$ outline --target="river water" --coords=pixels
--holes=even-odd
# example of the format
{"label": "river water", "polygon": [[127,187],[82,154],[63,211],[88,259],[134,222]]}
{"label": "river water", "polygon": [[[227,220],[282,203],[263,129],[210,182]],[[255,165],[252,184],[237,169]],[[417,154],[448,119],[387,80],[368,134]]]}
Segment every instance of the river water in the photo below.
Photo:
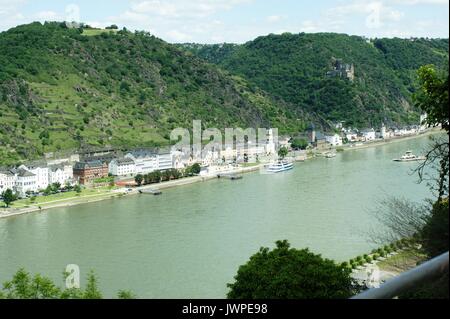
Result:
{"label": "river water", "polygon": [[165,190],[162,196],[139,195],[53,210],[0,220],[0,282],[7,280],[21,267],[33,273],[37,272],[50,277],[62,285],[62,272],[68,264],[78,264],[83,278],[90,269],[95,270],[105,295],[111,297],[120,289],[130,289],[141,298],[224,298],[227,291],[226,284],[232,281],[238,267],[262,246],[273,247],[276,240],[288,239],[295,248],[307,248],[328,258],[344,261],[369,251],[377,245],[370,241],[369,230],[380,227],[375,221],[372,212],[377,201],[390,195],[401,196],[420,202],[431,196],[426,184],[416,184],[417,176],[410,173],[417,163],[394,163],[392,159],[401,156],[407,149],[421,155],[429,142],[427,136],[376,147],[345,152],[332,159],[317,159],[297,164],[293,171],[274,175],[248,174],[240,181],[216,180]]}

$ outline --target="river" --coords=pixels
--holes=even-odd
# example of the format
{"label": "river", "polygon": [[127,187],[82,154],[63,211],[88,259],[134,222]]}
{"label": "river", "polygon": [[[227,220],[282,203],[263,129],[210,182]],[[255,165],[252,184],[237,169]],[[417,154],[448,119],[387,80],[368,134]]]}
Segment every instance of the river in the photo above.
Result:
{"label": "river", "polygon": [[67,264],[78,264],[83,278],[91,268],[99,276],[101,288],[109,298],[121,289],[130,289],[141,298],[224,298],[227,291],[226,284],[232,281],[238,267],[262,246],[273,247],[276,240],[288,239],[295,248],[307,248],[328,258],[342,261],[370,251],[376,245],[369,240],[369,229],[382,227],[375,222],[372,211],[377,201],[389,195],[400,196],[419,202],[431,196],[426,184],[416,184],[417,176],[410,173],[417,163],[395,163],[391,160],[411,149],[420,156],[429,142],[427,136],[376,147],[343,152],[333,159],[317,159],[297,164],[293,171],[274,175],[248,174],[240,181],[216,180],[165,190],[163,196],[137,195],[67,208],[61,208],[0,220],[0,282],[7,280],[21,267],[33,273],[37,272],[50,277],[62,284],[62,273]]}

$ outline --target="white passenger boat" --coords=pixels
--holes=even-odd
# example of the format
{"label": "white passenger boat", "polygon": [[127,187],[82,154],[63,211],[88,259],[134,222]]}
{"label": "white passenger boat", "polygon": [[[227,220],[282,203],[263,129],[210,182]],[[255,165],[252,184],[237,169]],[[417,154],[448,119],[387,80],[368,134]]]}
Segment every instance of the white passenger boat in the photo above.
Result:
{"label": "white passenger boat", "polygon": [[269,165],[267,168],[267,172],[272,173],[277,173],[286,171],[290,170],[294,168],[294,164],[284,160],[285,161],[278,161]]}
{"label": "white passenger boat", "polygon": [[400,162],[410,162],[421,161],[425,161],[426,159],[426,157],[422,156],[418,156],[414,155],[412,151],[407,151],[402,157],[398,159],[394,159],[393,161]]}

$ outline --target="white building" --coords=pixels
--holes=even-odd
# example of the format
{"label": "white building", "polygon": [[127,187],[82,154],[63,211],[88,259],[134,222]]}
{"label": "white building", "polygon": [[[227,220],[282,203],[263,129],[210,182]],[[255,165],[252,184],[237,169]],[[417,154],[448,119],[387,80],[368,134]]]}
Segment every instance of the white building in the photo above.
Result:
{"label": "white building", "polygon": [[158,153],[142,150],[131,152],[125,155],[125,158],[133,160],[135,164],[135,174],[147,174],[155,171],[159,171],[168,170],[174,168],[174,160],[172,155],[170,152],[158,154]]}
{"label": "white building", "polygon": [[428,126],[427,122],[428,116],[426,113],[420,116],[420,126],[419,130],[420,132],[425,131],[427,130],[429,126]]}
{"label": "white building", "polygon": [[49,184],[59,183],[63,188],[67,183],[73,183],[73,166],[69,164],[61,164],[59,165],[55,165],[49,166],[49,176],[48,174]]}
{"label": "white building", "polygon": [[0,171],[0,194],[8,189],[14,190],[16,180],[16,176],[12,173],[9,171]]}
{"label": "white building", "polygon": [[169,170],[173,168],[174,168],[173,158],[171,153],[169,152],[167,153],[162,153],[157,155],[157,166],[156,170],[164,171],[165,170]]}
{"label": "white building", "polygon": [[45,190],[49,185],[49,170],[46,164],[38,165],[29,164],[28,166],[22,165],[18,168],[20,169],[28,171],[35,175],[36,175],[36,186],[37,190]]}
{"label": "white building", "polygon": [[125,155],[125,159],[126,158],[133,160],[135,164],[135,174],[147,174],[157,170],[158,164],[158,160],[157,156],[154,152],[144,151],[134,151]]}
{"label": "white building", "polygon": [[342,146],[343,143],[342,138],[340,135],[336,134],[332,135],[325,136],[326,142],[330,144],[330,145],[334,147],[341,146]]}
{"label": "white building", "polygon": [[387,129],[385,125],[384,124],[383,122],[381,129],[381,134],[380,138],[385,139],[387,139],[388,138]]}
{"label": "white building", "polygon": [[121,159],[114,159],[110,162],[109,167],[109,173],[113,175],[114,176],[133,176],[136,172],[136,166],[134,160],[130,158],[125,158]]}
{"label": "white building", "polygon": [[376,133],[374,129],[373,128],[371,129],[367,129],[362,131],[362,135],[364,140],[367,141],[374,141],[376,138]]}
{"label": "white building", "polygon": [[19,196],[20,197],[25,197],[28,191],[29,192],[36,192],[40,189],[36,186],[38,185],[38,180],[37,175],[36,175],[29,171],[22,168],[17,169],[19,170],[14,170],[16,177],[15,185],[14,189]]}
{"label": "white building", "polygon": [[354,142],[358,141],[358,135],[357,133],[353,131],[350,131],[345,134],[346,138],[349,142]]}
{"label": "white building", "polygon": [[276,146],[274,138],[273,130],[271,128],[268,132],[266,142],[265,150],[267,155],[276,154]]}

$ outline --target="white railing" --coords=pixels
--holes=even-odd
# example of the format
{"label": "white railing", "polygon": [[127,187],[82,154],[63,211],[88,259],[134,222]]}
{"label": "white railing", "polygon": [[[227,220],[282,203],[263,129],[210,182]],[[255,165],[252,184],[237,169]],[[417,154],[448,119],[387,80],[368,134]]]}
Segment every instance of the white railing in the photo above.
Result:
{"label": "white railing", "polygon": [[449,271],[449,252],[424,263],[415,268],[408,271],[388,281],[379,287],[367,290],[351,298],[352,299],[391,299],[396,297],[403,293],[413,290],[416,287],[422,284],[438,279],[443,275]]}

